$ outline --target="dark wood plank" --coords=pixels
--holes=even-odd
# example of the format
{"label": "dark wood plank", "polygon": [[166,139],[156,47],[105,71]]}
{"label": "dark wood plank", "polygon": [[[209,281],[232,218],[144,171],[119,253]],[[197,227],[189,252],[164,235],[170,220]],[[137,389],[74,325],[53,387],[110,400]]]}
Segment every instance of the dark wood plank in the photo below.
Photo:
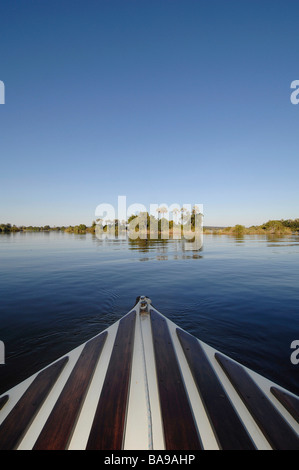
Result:
{"label": "dark wood plank", "polygon": [[86,449],[89,450],[121,450],[123,445],[123,441],[128,398],[131,373],[132,359],[134,344],[134,338],[136,318],[136,312],[134,311],[120,320],[109,364],[91,430]]}
{"label": "dark wood plank", "polygon": [[31,423],[57,380],[62,370],[68,361],[68,357],[65,357],[39,373],[28,388],[15,406],[0,426],[0,450],[12,450],[18,445],[28,427]]}
{"label": "dark wood plank", "polygon": [[7,395],[0,397],[0,410],[2,409],[7,402],[9,398],[9,396]]}
{"label": "dark wood plank", "polygon": [[162,316],[151,310],[151,317],[157,376],[163,425],[166,450],[197,450],[202,448],[188,398],[186,392],[174,348],[169,331],[167,323]]}
{"label": "dark wood plank", "polygon": [[258,386],[243,367],[219,353],[216,353],[215,356],[248,409],[274,450],[299,450],[299,440],[298,436],[283,418],[260,388]]}
{"label": "dark wood plank", "polygon": [[107,337],[108,333],[106,331],[86,344],[76,364],[44,427],[34,446],[33,450],[62,450],[66,449],[72,434],[73,429],[76,422],[86,395],[90,383]]}
{"label": "dark wood plank", "polygon": [[273,386],[270,390],[271,390],[272,394],[276,397],[298,423],[299,423],[299,399],[290,394],[285,392],[278,388]]}
{"label": "dark wood plank", "polygon": [[201,398],[218,442],[221,449],[226,450],[251,450],[256,449],[254,445],[235,410],[207,357],[201,345],[195,337],[177,328],[177,335],[180,341]]}

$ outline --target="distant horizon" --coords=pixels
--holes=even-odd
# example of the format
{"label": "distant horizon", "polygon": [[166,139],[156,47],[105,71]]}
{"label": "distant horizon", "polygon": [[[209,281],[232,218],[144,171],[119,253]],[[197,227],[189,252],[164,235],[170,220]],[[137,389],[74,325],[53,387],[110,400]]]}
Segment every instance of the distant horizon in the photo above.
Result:
{"label": "distant horizon", "polygon": [[[79,221],[71,223],[53,224],[28,223],[20,224],[16,223],[12,223],[8,221],[4,222],[0,220],[0,225],[2,224],[7,225],[5,224],[10,224],[11,226],[15,226],[19,228],[22,227],[44,227],[48,226],[51,228],[63,227],[78,226],[83,223],[87,227],[91,227],[93,222],[96,222],[96,219],[94,219],[89,222]],[[270,221],[277,220],[277,221],[298,220],[299,216],[294,218],[271,219],[269,218],[264,220],[260,223],[255,223],[248,225],[242,224],[238,222],[231,224],[216,224],[218,223],[211,224],[207,224],[203,223],[203,228],[220,228],[233,227],[237,225],[241,225],[247,228],[254,226],[259,226],[265,224]],[[172,218],[169,219],[172,220]]]}

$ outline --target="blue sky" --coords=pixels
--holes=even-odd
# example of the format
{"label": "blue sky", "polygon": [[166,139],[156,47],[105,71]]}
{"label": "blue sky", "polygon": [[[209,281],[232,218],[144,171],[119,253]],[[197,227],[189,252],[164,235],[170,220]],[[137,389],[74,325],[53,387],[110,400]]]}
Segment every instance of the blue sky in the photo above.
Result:
{"label": "blue sky", "polygon": [[299,79],[299,33],[298,26],[299,4],[297,0],[133,0],[0,0],[0,78],[5,84],[5,104],[0,106],[0,222],[30,225],[92,223],[97,205],[104,202],[117,206],[117,196],[126,195],[128,204],[203,204],[206,225],[260,224],[268,219],[298,218],[299,130],[299,105],[290,104],[291,81]]}

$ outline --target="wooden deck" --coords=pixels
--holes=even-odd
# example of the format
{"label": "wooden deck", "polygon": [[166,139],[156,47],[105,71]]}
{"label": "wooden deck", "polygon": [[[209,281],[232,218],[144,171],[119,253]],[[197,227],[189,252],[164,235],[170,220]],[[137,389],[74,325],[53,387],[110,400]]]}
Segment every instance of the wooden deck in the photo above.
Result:
{"label": "wooden deck", "polygon": [[255,448],[250,437],[219,380],[206,355],[202,347],[195,337],[188,334],[181,330],[177,329],[177,333],[188,362],[191,371],[211,424],[220,447],[225,450],[251,450]]}
{"label": "wooden deck", "polygon": [[0,397],[0,449],[62,450],[67,449],[106,450],[132,449],[181,450],[224,449],[242,450],[265,449],[299,449],[299,398],[284,389],[238,364],[179,328],[152,307],[147,313],[141,312],[138,305],[114,325]]}
{"label": "wooden deck", "polygon": [[274,450],[297,450],[299,445],[298,435],[290,427],[282,417],[278,410],[274,407],[270,401],[242,366],[227,358],[222,355],[217,353],[216,358],[223,368],[259,427],[266,437]]}
{"label": "wooden deck", "polygon": [[196,427],[189,401],[179,367],[168,327],[165,319],[152,310],[151,314],[157,376],[158,385],[166,449],[171,450],[192,450],[201,449],[202,447]]}

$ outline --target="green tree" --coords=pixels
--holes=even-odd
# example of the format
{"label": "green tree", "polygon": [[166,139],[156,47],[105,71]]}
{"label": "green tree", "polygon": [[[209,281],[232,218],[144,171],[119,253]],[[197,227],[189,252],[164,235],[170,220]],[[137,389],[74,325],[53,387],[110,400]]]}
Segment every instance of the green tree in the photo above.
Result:
{"label": "green tree", "polygon": [[245,226],[238,224],[233,228],[233,233],[238,236],[243,236],[245,234],[246,230]]}

